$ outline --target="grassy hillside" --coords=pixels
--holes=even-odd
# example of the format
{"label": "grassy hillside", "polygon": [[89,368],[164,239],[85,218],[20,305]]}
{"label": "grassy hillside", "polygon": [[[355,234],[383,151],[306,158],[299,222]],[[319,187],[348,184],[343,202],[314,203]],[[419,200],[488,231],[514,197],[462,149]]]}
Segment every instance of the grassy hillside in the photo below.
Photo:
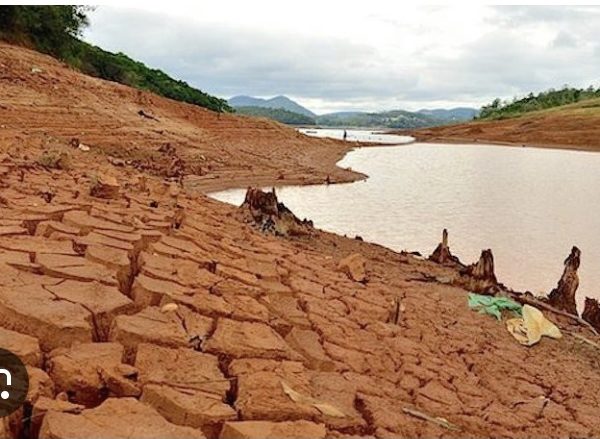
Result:
{"label": "grassy hillside", "polygon": [[481,119],[468,123],[415,130],[407,132],[421,141],[440,142],[473,142],[480,143],[493,142],[595,151],[600,151],[600,98],[590,98],[576,103],[554,107],[542,110],[524,112],[513,117],[493,119]]}
{"label": "grassy hillside", "polygon": [[219,112],[232,111],[226,100],[215,97],[191,86],[183,81],[174,79],[162,71],[150,68],[138,61],[133,60],[123,53],[111,53],[100,48],[78,40],[75,44],[73,52],[65,59],[69,64],[87,74],[131,86],[137,88],[151,91],[162,96],[176,100],[193,104]]}
{"label": "grassy hillside", "polygon": [[59,58],[86,74],[117,82],[137,88],[151,91],[162,96],[196,105],[220,112],[232,111],[226,100],[215,97],[193,87],[183,81],[174,79],[160,70],[150,68],[140,62],[136,61],[121,53],[112,53],[80,40],[81,31],[88,23],[86,14],[89,8],[81,6],[0,6],[0,40],[24,45]]}
{"label": "grassy hillside", "polygon": [[521,99],[514,98],[511,102],[506,101],[502,102],[500,99],[496,99],[490,104],[482,107],[479,117],[480,119],[489,120],[505,119],[522,115],[530,112],[559,107],[566,105],[600,97],[600,90],[591,86],[586,89],[581,89],[565,87],[560,90],[556,90],[552,89],[538,93],[536,96],[532,93]]}

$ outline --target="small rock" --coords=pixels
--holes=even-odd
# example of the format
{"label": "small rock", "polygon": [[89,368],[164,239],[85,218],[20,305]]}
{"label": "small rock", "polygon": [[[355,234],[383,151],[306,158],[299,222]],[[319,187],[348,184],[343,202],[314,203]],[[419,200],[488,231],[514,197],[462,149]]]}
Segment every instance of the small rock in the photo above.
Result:
{"label": "small rock", "polygon": [[178,309],[178,305],[175,303],[167,303],[161,307],[161,312],[164,313],[172,312],[177,310]]}
{"label": "small rock", "polygon": [[343,272],[351,279],[358,282],[364,282],[367,280],[366,267],[366,259],[361,255],[356,253],[346,257],[339,262],[338,266],[338,270]]}
{"label": "small rock", "polygon": [[90,195],[98,198],[113,199],[117,197],[119,193],[120,186],[115,177],[108,175],[103,175],[92,179],[92,185],[90,191]]}
{"label": "small rock", "polygon": [[122,159],[117,158],[112,156],[108,156],[107,159],[109,162],[110,163],[115,166],[121,167],[125,166],[126,162]]}

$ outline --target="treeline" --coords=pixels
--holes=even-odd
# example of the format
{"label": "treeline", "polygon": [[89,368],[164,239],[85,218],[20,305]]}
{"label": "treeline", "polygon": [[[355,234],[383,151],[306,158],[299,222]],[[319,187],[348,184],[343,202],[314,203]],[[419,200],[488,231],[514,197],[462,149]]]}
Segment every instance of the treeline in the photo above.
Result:
{"label": "treeline", "polygon": [[478,119],[501,119],[519,116],[524,113],[556,107],[594,98],[600,97],[600,88],[596,89],[592,86],[586,89],[578,89],[565,86],[562,90],[549,89],[536,95],[531,93],[525,97],[519,99],[515,98],[511,101],[502,101],[498,98],[488,105],[482,107]]}
{"label": "treeline", "polygon": [[419,128],[444,124],[444,122],[440,120],[430,116],[416,112],[411,112],[403,110],[394,110],[376,113],[351,112],[331,113],[317,117],[317,123],[324,126],[357,127],[382,127],[398,129],[402,129]]}
{"label": "treeline", "polygon": [[236,113],[241,114],[258,117],[264,117],[272,119],[285,124],[294,125],[315,125],[315,120],[308,116],[283,109],[252,106],[235,107]]}
{"label": "treeline", "polygon": [[88,24],[87,13],[90,7],[82,6],[0,6],[0,39],[13,43],[25,45],[61,59],[86,74],[145,90],[176,100],[193,104],[220,112],[229,112],[233,111],[224,99],[217,98],[193,87],[183,81],[177,80],[158,69],[152,69],[122,53],[112,53],[82,41],[79,38],[83,29]]}

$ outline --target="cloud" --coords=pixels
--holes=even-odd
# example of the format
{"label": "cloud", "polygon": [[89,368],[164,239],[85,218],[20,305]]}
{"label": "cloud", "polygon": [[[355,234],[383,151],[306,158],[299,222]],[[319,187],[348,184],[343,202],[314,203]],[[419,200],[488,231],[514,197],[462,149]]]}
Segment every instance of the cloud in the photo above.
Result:
{"label": "cloud", "polygon": [[226,1],[214,10],[172,8],[164,11],[100,7],[91,15],[91,25],[85,36],[88,40],[109,50],[122,51],[208,92],[225,97],[240,94],[263,96],[286,94],[310,105],[317,111],[361,109],[373,111],[382,109],[466,105],[479,106],[497,96],[510,97],[564,84],[586,86],[595,81],[599,69],[600,9],[585,7],[500,7],[496,8],[408,7],[381,5],[368,15],[350,6],[342,11],[325,5],[320,11],[303,10],[295,14],[281,8],[266,13],[260,1],[255,8],[227,8],[233,4]]}
{"label": "cloud", "polygon": [[570,34],[564,31],[560,31],[556,36],[552,44],[553,47],[558,48],[577,48],[577,39]]}

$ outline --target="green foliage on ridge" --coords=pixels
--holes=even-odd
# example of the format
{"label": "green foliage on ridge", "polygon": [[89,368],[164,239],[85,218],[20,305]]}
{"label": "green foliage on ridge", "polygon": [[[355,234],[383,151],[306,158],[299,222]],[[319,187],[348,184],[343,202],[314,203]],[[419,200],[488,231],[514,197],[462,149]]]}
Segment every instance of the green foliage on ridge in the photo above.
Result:
{"label": "green foliage on ridge", "polygon": [[478,119],[484,119],[488,120],[503,119],[520,116],[525,113],[552,108],[600,97],[600,88],[596,89],[592,86],[586,89],[578,89],[565,86],[563,89],[559,90],[552,89],[538,93],[536,96],[532,93],[521,99],[514,98],[511,102],[503,101],[498,98],[488,105],[482,107]]}
{"label": "green foliage on ridge", "polygon": [[411,112],[403,110],[395,110],[376,113],[350,112],[331,113],[317,117],[317,123],[324,126],[355,127],[381,127],[401,129],[419,128],[444,124],[445,123],[431,116],[415,112]]}
{"label": "green foliage on ridge", "polygon": [[250,106],[244,106],[240,107],[235,107],[235,113],[257,117],[264,117],[272,119],[285,124],[294,125],[315,125],[315,119],[305,115],[279,108],[273,108]]}
{"label": "green foliage on ridge", "polygon": [[113,81],[137,88],[150,91],[168,98],[197,105],[214,111],[225,112],[233,111],[226,100],[215,97],[193,87],[183,81],[174,79],[160,70],[152,69],[122,53],[112,53],[82,41],[78,38],[83,28],[88,24],[87,13],[90,8],[85,6],[70,6],[0,6],[0,39],[13,43],[30,46],[40,51],[57,57],[86,74]]}

